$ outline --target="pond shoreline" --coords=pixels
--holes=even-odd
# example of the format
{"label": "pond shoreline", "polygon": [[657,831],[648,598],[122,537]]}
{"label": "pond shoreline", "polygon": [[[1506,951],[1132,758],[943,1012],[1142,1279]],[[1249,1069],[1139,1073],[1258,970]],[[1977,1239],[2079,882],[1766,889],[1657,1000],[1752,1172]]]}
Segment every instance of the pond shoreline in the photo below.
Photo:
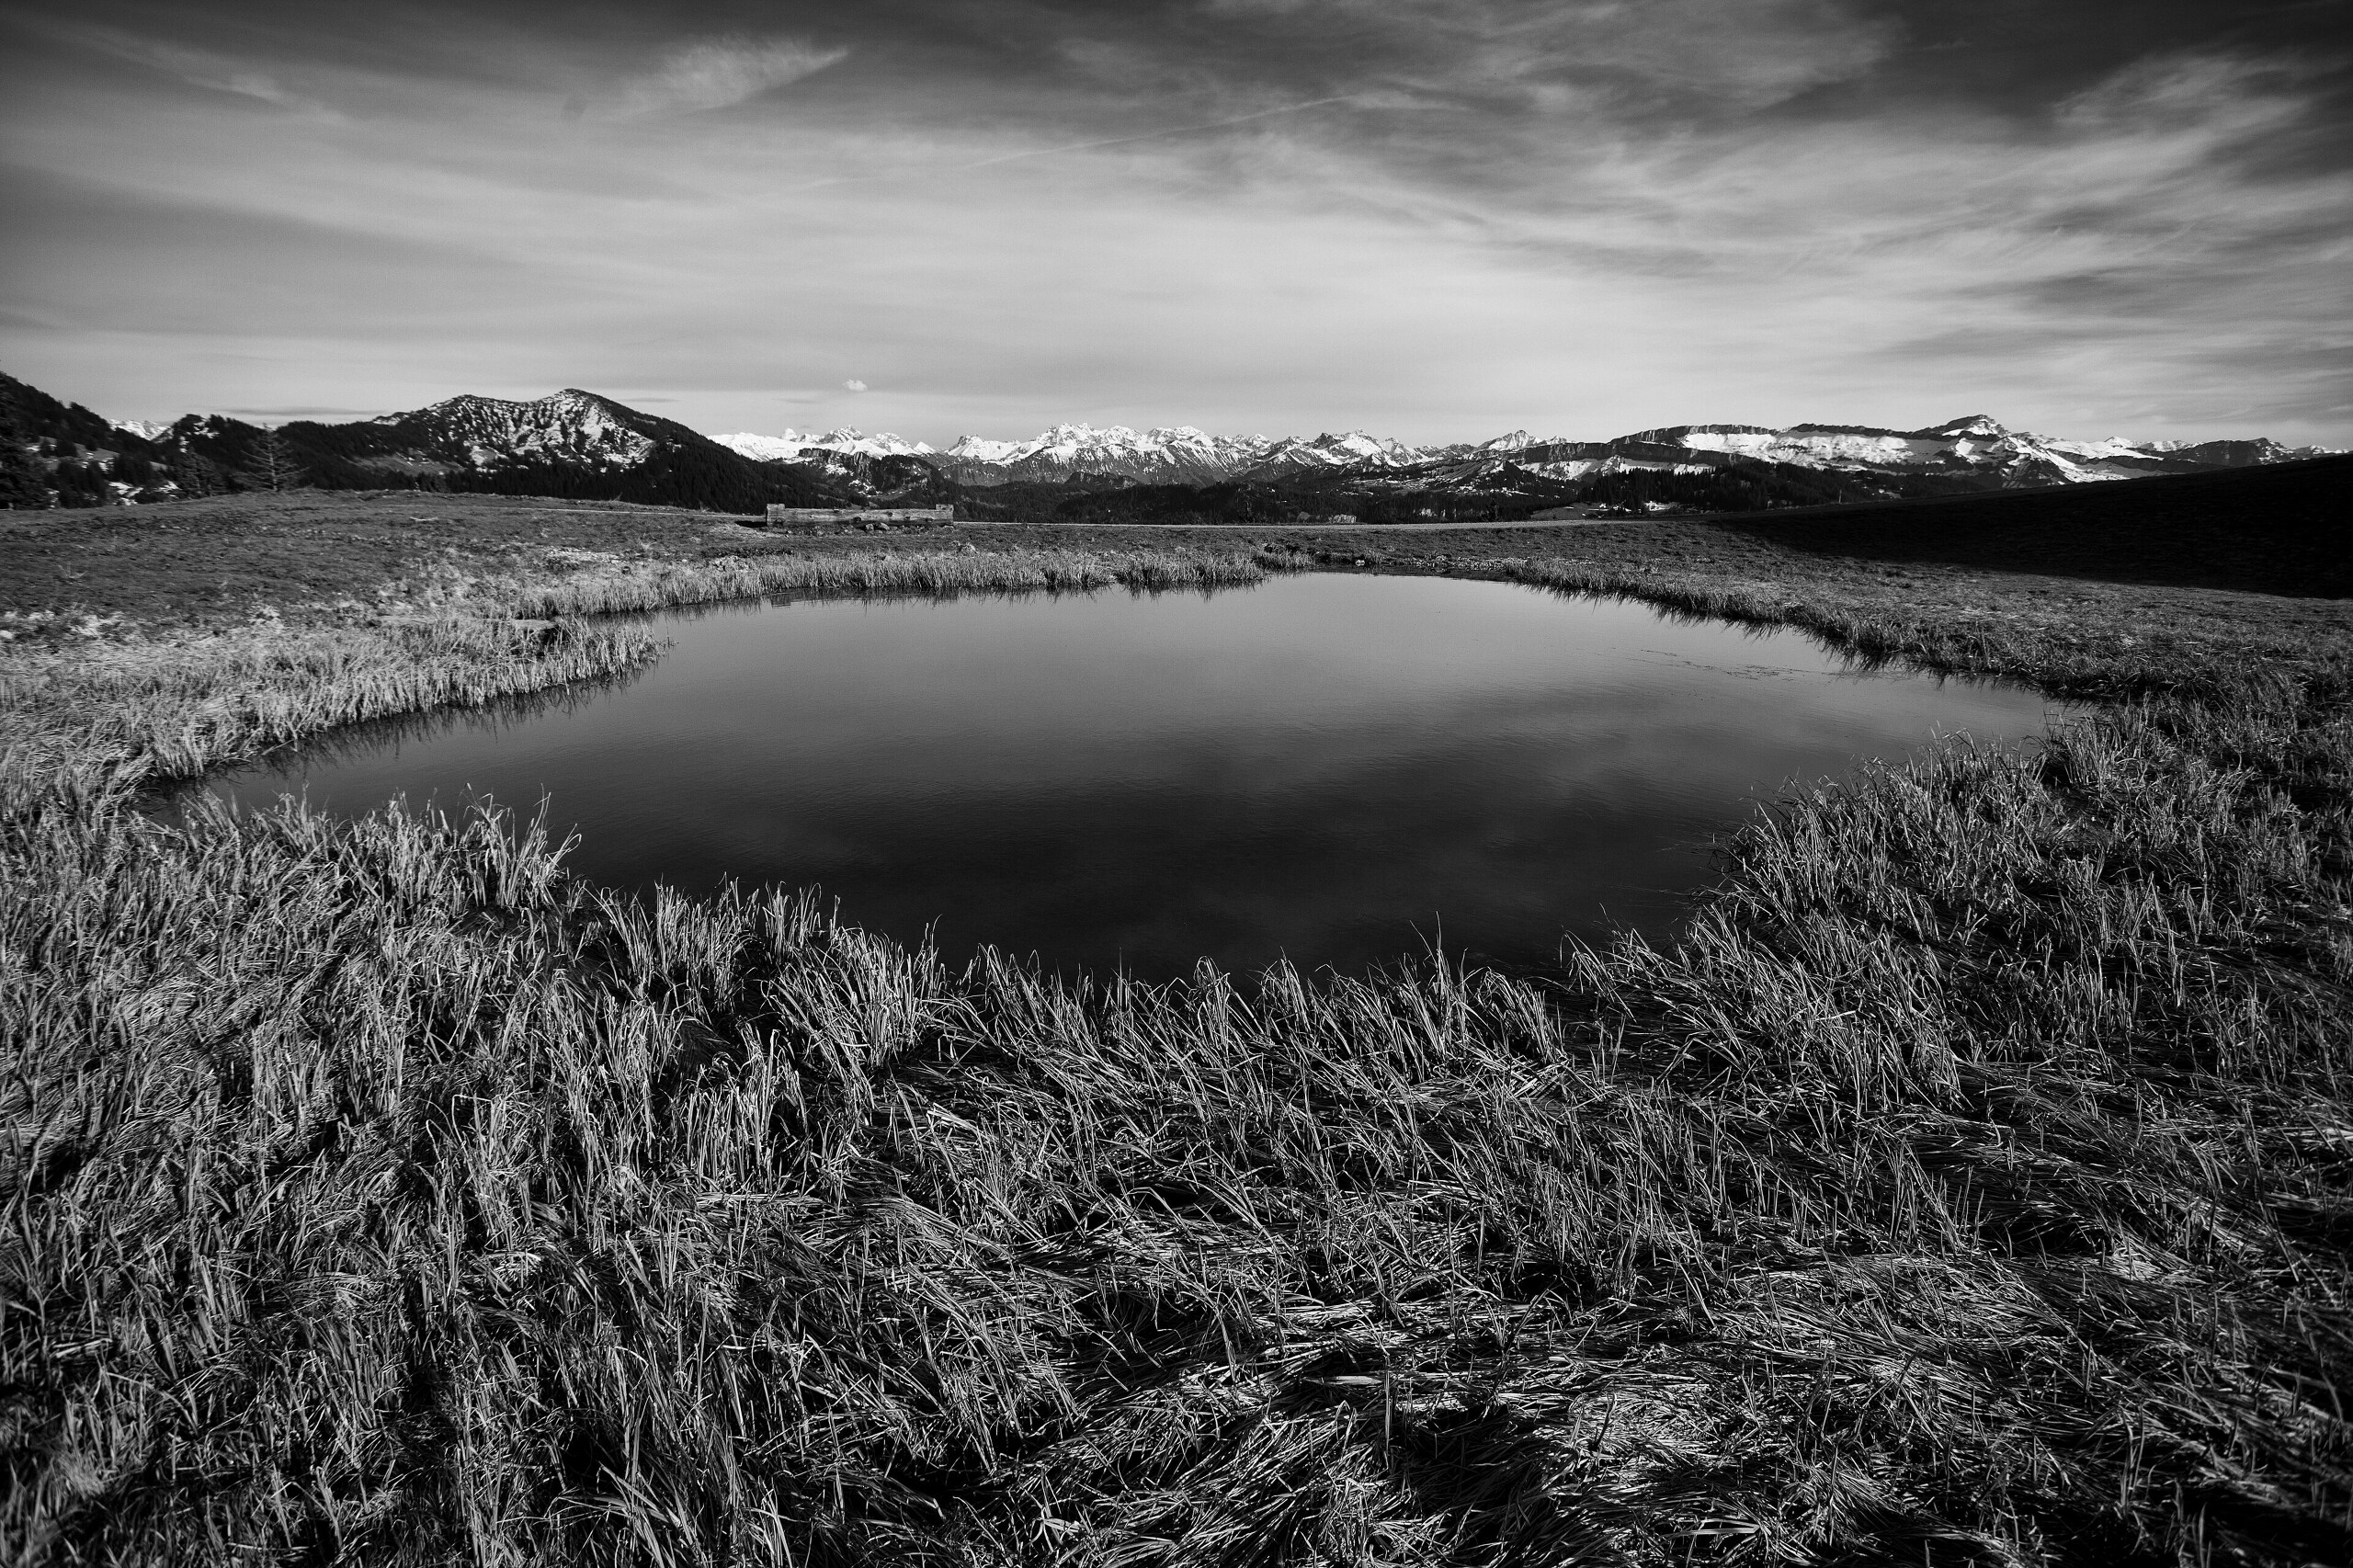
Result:
{"label": "pond shoreline", "polygon": [[2018,686],[1864,667],[1800,631],[1717,622],[1495,579],[1295,572],[1234,590],[835,597],[797,592],[672,608],[634,628],[669,646],[642,675],[542,710],[389,733],[372,747],[350,732],[207,781],[203,789],[263,807],[285,793],[341,817],[389,801],[495,799],[580,836],[568,864],[602,888],[708,895],[723,883],[821,887],[852,922],[907,944],[932,939],[959,964],[981,943],[1038,958],[1049,971],[1172,979],[1206,959],[1239,973],[1285,956],[1304,969],[1358,972],[1437,940],[1477,964],[1555,965],[1563,938],[1604,944],[1620,928],[1665,945],[1711,864],[1707,846],[1790,780],[1839,777],[1865,756],[1899,760],[1944,733],[2006,745],[2043,733],[2049,701]]}

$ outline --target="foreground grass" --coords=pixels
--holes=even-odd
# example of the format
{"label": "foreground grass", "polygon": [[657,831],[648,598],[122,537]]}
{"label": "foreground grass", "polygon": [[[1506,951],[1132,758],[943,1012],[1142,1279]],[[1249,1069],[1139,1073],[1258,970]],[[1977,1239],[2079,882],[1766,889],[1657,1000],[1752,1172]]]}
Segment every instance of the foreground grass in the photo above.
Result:
{"label": "foreground grass", "polygon": [[[0,838],[0,1018],[6,1020],[6,1490],[0,1526],[28,1560],[958,1562],[2338,1562],[2353,1552],[2353,681],[2343,639],[2280,636],[2261,602],[2210,599],[2154,651],[2127,612],[2050,616],[1832,573],[1667,572],[1557,557],[1483,561],[1478,570],[1812,628],[1878,656],[2025,676],[2116,705],[2026,756],[1954,748],[1786,801],[1727,846],[1727,881],[1672,952],[1628,940],[1538,983],[1425,966],[1386,975],[1060,985],[986,954],[962,971],[844,926],[786,892],[637,904],[571,881],[545,838],[493,820],[199,816],[171,830],[123,812],[107,790],[26,790]],[[680,602],[738,567],[695,578],[631,566],[614,603]]]}
{"label": "foreground grass", "polygon": [[344,724],[449,705],[479,706],[501,698],[618,673],[654,655],[661,639],[640,627],[518,626],[504,619],[450,619],[383,627],[246,629],[222,634],[127,645],[103,642],[27,651],[0,664],[0,815],[16,815],[48,797],[115,795],[149,783],[188,777]]}

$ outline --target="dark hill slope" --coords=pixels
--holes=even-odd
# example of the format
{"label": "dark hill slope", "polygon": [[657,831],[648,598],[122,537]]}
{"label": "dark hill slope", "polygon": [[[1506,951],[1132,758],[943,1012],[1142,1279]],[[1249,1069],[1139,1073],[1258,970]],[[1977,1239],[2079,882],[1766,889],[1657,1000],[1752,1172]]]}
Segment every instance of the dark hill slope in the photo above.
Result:
{"label": "dark hill slope", "polygon": [[835,490],[814,471],[751,462],[688,427],[577,389],[527,403],[468,396],[381,419],[334,426],[295,421],[279,430],[316,483],[330,488],[419,487],[450,491],[619,501],[731,512],[756,511],[767,503],[828,504]]}
{"label": "dark hill slope", "polygon": [[2353,597],[2353,456],[2335,456],[2272,466],[2059,488],[1809,509],[1719,520],[1719,526],[1802,551],[1890,562],[1927,562],[2114,582],[2205,586],[2306,597]]}
{"label": "dark hill slope", "polygon": [[571,501],[618,501],[737,514],[755,513],[771,502],[802,506],[936,505],[954,497],[935,469],[918,459],[835,454],[809,462],[754,461],[682,425],[574,388],[526,403],[468,395],[383,418],[340,424],[294,421],[271,429],[216,414],[185,415],[153,441],[109,424],[98,415],[0,374],[0,508],[98,507],[121,500],[156,501],[278,489],[394,490],[539,496]]}
{"label": "dark hill slope", "polygon": [[46,442],[58,453],[72,457],[77,449],[111,453],[127,452],[148,455],[155,451],[153,444],[130,431],[120,429],[85,406],[63,401],[5,374],[0,374],[0,426],[23,442]]}

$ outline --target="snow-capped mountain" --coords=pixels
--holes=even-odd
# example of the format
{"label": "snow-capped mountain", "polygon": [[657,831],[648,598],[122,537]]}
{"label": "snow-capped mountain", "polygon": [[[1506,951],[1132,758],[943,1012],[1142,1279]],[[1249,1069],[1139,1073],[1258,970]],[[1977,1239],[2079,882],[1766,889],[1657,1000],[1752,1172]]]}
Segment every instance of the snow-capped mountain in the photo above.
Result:
{"label": "snow-capped mountain", "polygon": [[[465,394],[416,410],[347,424],[288,423],[276,432],[310,483],[340,489],[415,484],[437,489],[612,499],[745,513],[767,504],[833,505],[868,502],[881,494],[918,489],[930,503],[941,481],[920,457],[822,449],[799,449],[792,466],[759,461],[679,424],[579,389],[522,403]],[[250,452],[264,432],[237,421],[190,415],[170,427],[172,442],[230,474],[251,465]]]}
{"label": "snow-capped mountain", "polygon": [[[1396,441],[1375,438],[1360,431],[1313,437],[1216,437],[1191,426],[1160,427],[1141,431],[1122,426],[1098,427],[1084,423],[1063,423],[1026,440],[965,435],[933,459],[945,475],[964,484],[989,485],[1025,482],[1058,483],[1086,476],[1162,483],[1205,483],[1242,478],[1267,479],[1296,472],[1391,468],[1425,460],[1428,454]],[[733,446],[744,437],[720,437]]]}
{"label": "snow-capped mountain", "polygon": [[948,479],[970,486],[1097,479],[1157,483],[1201,483],[1348,476],[1378,483],[1464,483],[1508,464],[1560,482],[1631,470],[1697,473],[1745,461],[1860,476],[1916,476],[1945,488],[1994,488],[2081,483],[2317,456],[2318,449],[2290,449],[2268,441],[2208,442],[2073,441],[2011,430],[1986,415],[1970,415],[1915,431],[1810,424],[1781,429],[1746,425],[1688,425],[1649,429],[1603,441],[1539,440],[1523,428],[1483,441],[1420,448],[1358,431],[1306,437],[1218,437],[1190,426],[1144,430],[1065,422],[1025,441],[966,435],[937,455],[892,437],[861,437],[850,430],[823,437],[730,436],[719,439],[749,457],[821,462],[826,451],[882,451],[926,456]]}
{"label": "snow-capped mountain", "polygon": [[1783,429],[1726,425],[1678,426],[1642,432],[1626,439],[1795,466],[1860,472],[1918,472],[1980,477],[2001,488],[2128,479],[2160,472],[2240,466],[2321,455],[2320,449],[2290,449],[2271,441],[2211,442],[2192,446],[2177,442],[2134,442],[2123,437],[2075,441],[2011,429],[1982,414],[1913,431],[1807,424]]}
{"label": "snow-capped mountain", "polygon": [[796,432],[789,428],[775,437],[746,432],[715,436],[711,439],[755,461],[801,461],[812,452],[845,453],[873,457],[933,455],[934,449],[923,442],[911,443],[887,431],[868,437],[856,428],[844,426],[824,434]]}
{"label": "snow-capped mountain", "polygon": [[1919,430],[1807,424],[1782,428],[1723,424],[1657,427],[1599,442],[1529,439],[1523,431],[1478,445],[1444,448],[1407,481],[1451,487],[1490,480],[1505,469],[1558,483],[1638,471],[1692,475],[1717,470],[1811,471],[1845,481],[1836,493],[1920,494],[2087,483],[2324,456],[2321,448],[2289,449],[2270,441],[2134,442],[2121,438],[2080,442],[2011,430],[1986,415],[1971,415]]}
{"label": "snow-capped mountain", "polygon": [[1340,434],[1324,433],[1310,440],[1289,438],[1269,443],[1252,456],[1242,476],[1252,478],[1277,478],[1324,470],[1353,470],[1370,472],[1393,470],[1429,460],[1432,454],[1392,439],[1380,439],[1358,431]]}
{"label": "snow-capped mountain", "polygon": [[468,465],[481,470],[517,463],[551,462],[609,469],[634,469],[653,452],[667,421],[656,420],[597,394],[567,388],[546,398],[522,403],[463,394],[416,411],[385,415],[364,423],[385,429],[446,461],[461,451]]}
{"label": "snow-capped mountain", "polygon": [[1078,474],[1189,482],[1220,479],[1238,471],[1269,443],[1264,437],[1218,438],[1188,426],[1140,432],[1120,426],[1103,428],[1066,422],[1028,440],[1002,440],[967,435],[943,451],[886,433],[869,436],[847,427],[824,434],[787,431],[772,436],[746,432],[716,436],[712,439],[753,460],[808,463],[828,468],[846,456],[926,458],[950,477],[969,483],[994,483],[1027,480],[1061,480]]}
{"label": "snow-capped mountain", "polygon": [[1190,426],[1156,428],[1140,432],[1126,426],[1099,427],[1064,422],[1026,441],[1007,441],[967,435],[941,453],[942,472],[961,483],[983,485],[1028,481],[1059,482],[1081,475],[1118,477],[1151,483],[1212,483],[1231,477],[1252,464],[1272,443],[1263,437],[1217,437]]}

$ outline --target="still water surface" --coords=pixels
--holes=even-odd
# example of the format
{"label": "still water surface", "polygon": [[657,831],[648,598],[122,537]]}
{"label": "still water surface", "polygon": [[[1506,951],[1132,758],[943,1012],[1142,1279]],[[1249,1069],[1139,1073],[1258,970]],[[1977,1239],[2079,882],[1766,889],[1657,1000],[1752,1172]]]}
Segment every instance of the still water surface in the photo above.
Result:
{"label": "still water surface", "polygon": [[913,941],[931,926],[951,959],[985,940],[1066,970],[1123,965],[1150,978],[1183,972],[1201,955],[1244,970],[1277,958],[1355,969],[1428,944],[1512,965],[1552,961],[1565,932],[1598,941],[1614,924],[1666,937],[1688,892],[1710,880],[1708,836],[1736,825],[1781,786],[1905,753],[1944,732],[2009,741],[2045,727],[2043,699],[1988,685],[1854,671],[1800,635],[1675,621],[1639,606],[1563,599],[1510,585],[1430,578],[1310,575],[1220,594],[813,602],[733,607],[661,618],[676,646],[646,674],[556,700],[361,730],[210,785],[253,806],[290,791],[335,812],[362,812],[398,794],[452,809],[481,793],[580,833],[570,865],[606,884],[707,891],[725,880],[821,885],[850,921]]}

